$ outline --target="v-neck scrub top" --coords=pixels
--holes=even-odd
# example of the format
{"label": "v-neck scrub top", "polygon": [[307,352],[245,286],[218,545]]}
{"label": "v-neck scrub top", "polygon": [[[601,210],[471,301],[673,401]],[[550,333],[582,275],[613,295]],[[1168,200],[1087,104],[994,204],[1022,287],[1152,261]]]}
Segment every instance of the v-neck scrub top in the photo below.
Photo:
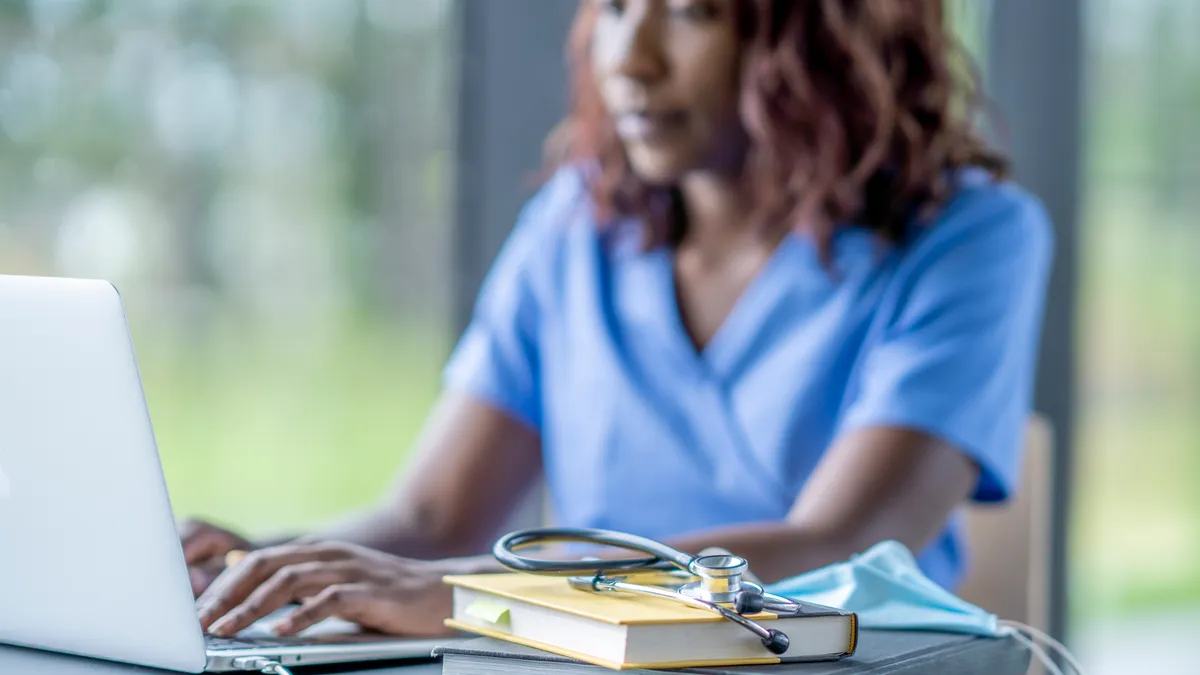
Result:
{"label": "v-neck scrub top", "polygon": [[[973,500],[1004,501],[1016,488],[1053,244],[1050,224],[1041,203],[1021,188],[970,169],[957,174],[955,194],[934,219],[912,230],[900,245],[884,245],[865,228],[842,227],[835,237],[831,267],[822,264],[813,240],[799,232],[783,238],[704,349],[696,350],[680,318],[673,279],[673,248],[642,248],[635,221],[599,228],[580,172],[563,168],[526,204],[480,290],[473,316],[444,370],[444,385],[496,407],[540,432],[546,480],[556,525],[614,529],[661,539],[717,526],[784,519],[823,454],[843,434],[878,425],[914,428],[944,439],[975,460],[981,469]],[[965,556],[955,515],[932,544],[916,554],[923,571],[934,581],[952,589],[963,574]]]}

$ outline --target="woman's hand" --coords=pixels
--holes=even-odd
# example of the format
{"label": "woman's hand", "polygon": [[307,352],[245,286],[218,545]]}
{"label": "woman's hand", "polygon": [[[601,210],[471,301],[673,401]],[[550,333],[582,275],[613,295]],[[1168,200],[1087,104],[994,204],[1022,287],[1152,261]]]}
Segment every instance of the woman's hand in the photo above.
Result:
{"label": "woman's hand", "polygon": [[231,550],[250,550],[254,546],[244,538],[229,531],[200,520],[188,520],[178,527],[194,595],[198,596],[205,591],[224,568],[224,558]]}
{"label": "woman's hand", "polygon": [[398,635],[432,637],[452,634],[442,623],[451,613],[452,590],[441,580],[450,570],[442,563],[401,558],[351,544],[338,543],[286,544],[252,552],[240,563],[224,572],[198,600],[199,619],[204,629],[217,636],[231,636],[265,616],[289,604],[300,603],[300,607],[274,627],[278,635],[294,634],[330,616],[357,623],[367,629]]}

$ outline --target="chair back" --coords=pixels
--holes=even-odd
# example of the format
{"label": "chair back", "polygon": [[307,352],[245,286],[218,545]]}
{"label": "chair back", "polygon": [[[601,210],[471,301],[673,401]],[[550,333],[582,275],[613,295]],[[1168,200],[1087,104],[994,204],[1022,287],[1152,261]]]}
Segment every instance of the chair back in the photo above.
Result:
{"label": "chair back", "polygon": [[1052,489],[1053,427],[1044,416],[1035,413],[1027,426],[1021,483],[1017,492],[1009,502],[995,505],[975,504],[968,507],[965,518],[965,530],[970,562],[966,578],[957,593],[960,597],[1005,619],[1019,621],[1046,631],[1049,621],[1050,546],[1054,536],[1051,503]]}

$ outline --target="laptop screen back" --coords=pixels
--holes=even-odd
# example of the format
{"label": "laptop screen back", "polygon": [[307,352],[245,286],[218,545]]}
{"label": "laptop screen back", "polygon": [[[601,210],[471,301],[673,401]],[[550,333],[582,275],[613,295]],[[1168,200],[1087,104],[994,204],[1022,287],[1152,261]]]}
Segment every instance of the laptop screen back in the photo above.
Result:
{"label": "laptop screen back", "polygon": [[105,282],[9,276],[0,276],[0,475],[0,642],[191,672],[204,670],[205,651],[121,301],[115,289]]}

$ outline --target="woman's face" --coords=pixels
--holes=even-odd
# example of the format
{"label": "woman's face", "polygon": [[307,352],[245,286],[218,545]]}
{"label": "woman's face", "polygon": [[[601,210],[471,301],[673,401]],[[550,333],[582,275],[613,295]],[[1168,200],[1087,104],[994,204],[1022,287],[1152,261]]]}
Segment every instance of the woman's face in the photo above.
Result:
{"label": "woman's face", "polygon": [[672,184],[692,171],[735,171],[740,163],[744,136],[739,122],[737,100],[740,47],[734,13],[734,0],[594,0],[599,8],[592,38],[592,57],[598,89],[635,173],[651,183]]}

